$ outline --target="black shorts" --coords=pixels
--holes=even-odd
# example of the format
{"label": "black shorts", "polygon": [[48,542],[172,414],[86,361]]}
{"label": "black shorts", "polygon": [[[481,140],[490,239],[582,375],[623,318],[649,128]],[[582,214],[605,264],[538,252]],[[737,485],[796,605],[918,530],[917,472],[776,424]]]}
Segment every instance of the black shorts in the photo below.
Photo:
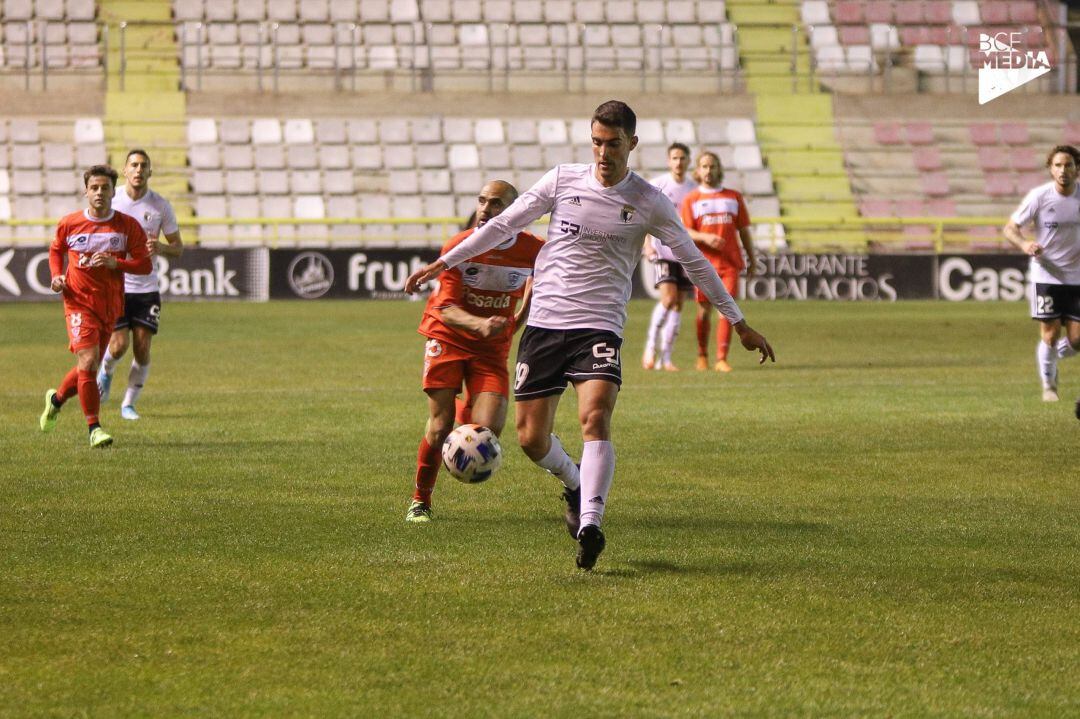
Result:
{"label": "black shorts", "polygon": [[568,381],[573,382],[595,379],[605,380],[621,386],[621,364],[620,359],[622,338],[607,330],[586,329],[556,330],[527,326],[520,341],[514,379],[514,395],[516,400],[533,399],[560,394],[565,390]]}
{"label": "black shorts", "polygon": [[115,329],[123,329],[134,325],[138,325],[149,329],[152,334],[157,334],[159,325],[161,302],[160,292],[151,292],[149,293],[135,293],[125,294],[125,311],[123,316],[116,321]]}
{"label": "black shorts", "polygon": [[1033,319],[1042,320],[1050,320],[1063,318],[1080,321],[1080,286],[1073,285],[1035,283],[1033,294],[1031,298],[1031,315]]}
{"label": "black shorts", "polygon": [[685,290],[690,290],[694,288],[693,284],[686,274],[680,263],[675,261],[657,260],[654,266],[654,288],[664,283],[676,283],[680,291]]}

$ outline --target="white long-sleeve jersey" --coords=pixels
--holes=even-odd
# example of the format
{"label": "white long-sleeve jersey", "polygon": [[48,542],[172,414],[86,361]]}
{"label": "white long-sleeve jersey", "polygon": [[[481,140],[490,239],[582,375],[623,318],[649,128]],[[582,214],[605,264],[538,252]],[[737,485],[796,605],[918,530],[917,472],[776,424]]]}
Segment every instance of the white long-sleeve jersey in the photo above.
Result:
{"label": "white long-sleeve jersey", "polygon": [[646,234],[651,234],[670,249],[689,277],[732,324],[742,320],[744,316],[715,271],[691,239],[671,202],[655,187],[632,171],[613,187],[604,187],[596,177],[594,164],[566,164],[555,167],[498,216],[490,220],[466,240],[440,258],[450,268],[493,247],[515,235],[550,211],[551,217],[547,240],[536,260],[532,301],[527,324],[548,329],[603,329],[622,335],[632,284],[632,276]]}

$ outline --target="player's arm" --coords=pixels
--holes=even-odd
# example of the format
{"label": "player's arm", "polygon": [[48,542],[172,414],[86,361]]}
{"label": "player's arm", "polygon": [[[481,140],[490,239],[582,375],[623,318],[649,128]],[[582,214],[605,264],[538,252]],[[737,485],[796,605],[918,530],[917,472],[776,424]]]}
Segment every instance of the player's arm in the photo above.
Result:
{"label": "player's arm", "polygon": [[498,315],[486,317],[477,316],[456,305],[447,305],[439,309],[441,318],[446,325],[455,329],[466,331],[484,339],[489,339],[501,335],[506,329],[509,323],[507,317]]}
{"label": "player's arm", "polygon": [[66,241],[66,230],[62,222],[57,227],[56,234],[49,248],[49,261],[51,282],[49,287],[55,292],[62,292],[66,286],[66,276],[63,272],[64,256],[67,250]]}
{"label": "player's arm", "polygon": [[151,254],[156,254],[176,258],[182,255],[184,247],[180,232],[178,231],[171,233],[162,233],[165,238],[165,243],[155,239],[151,241]]}
{"label": "player's arm", "polygon": [[557,185],[558,167],[550,171],[535,185],[516,199],[508,208],[476,230],[471,236],[434,262],[415,272],[407,279],[405,291],[410,294],[416,292],[420,286],[434,278],[443,271],[493,248],[507,238],[515,236],[552,209]]}
{"label": "player's arm", "polygon": [[158,254],[175,258],[180,257],[183,252],[184,246],[174,212],[170,204],[166,202],[164,208],[161,229],[166,241],[162,242],[155,238],[151,243],[151,254]]}
{"label": "player's arm", "polygon": [[746,273],[748,277],[753,276],[755,271],[755,252],[753,244],[753,238],[750,226],[750,219],[747,207],[741,193],[738,197],[738,207],[737,226],[740,239],[747,258],[747,264]]}
{"label": "player's arm", "polygon": [[657,203],[654,208],[651,231],[663,243],[669,247],[692,281],[731,324],[746,349],[760,351],[759,364],[769,359],[775,362],[775,354],[766,338],[748,325],[740,309],[723,284],[715,270],[692,240],[685,227],[670,205]]}
{"label": "player's arm", "polygon": [[533,278],[529,277],[526,282],[521,304],[514,317],[514,334],[524,326],[531,305],[531,301],[533,286]]}
{"label": "player's arm", "polygon": [[1020,227],[1035,219],[1037,212],[1037,192],[1033,190],[1027,194],[1015,212],[1011,215],[1009,220],[1003,229],[1004,236],[1012,245],[1029,256],[1037,256],[1042,253],[1042,248],[1036,241],[1025,239]]}
{"label": "player's arm", "polygon": [[128,274],[145,275],[150,273],[152,269],[148,239],[144,231],[137,221],[132,218],[127,228],[128,238],[128,250],[129,258],[118,258],[114,254],[106,252],[98,252],[93,255],[90,262],[91,266],[96,267],[102,266],[112,269],[117,269]]}

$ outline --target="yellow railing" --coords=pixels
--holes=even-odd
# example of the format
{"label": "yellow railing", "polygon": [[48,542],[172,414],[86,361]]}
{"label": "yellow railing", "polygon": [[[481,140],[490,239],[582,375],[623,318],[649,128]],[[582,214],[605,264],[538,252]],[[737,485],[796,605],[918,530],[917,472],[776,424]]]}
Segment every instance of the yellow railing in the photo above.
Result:
{"label": "yellow railing", "polygon": [[[952,247],[968,249],[974,242],[992,250],[997,243],[1004,249],[1008,246],[1000,232],[992,235],[972,232],[972,228],[992,227],[1000,228],[1007,222],[1005,217],[966,217],[858,218],[804,219],[788,217],[762,217],[754,219],[757,246],[775,251],[809,251],[838,250],[853,252],[895,249],[920,249],[942,252]],[[254,217],[250,218],[181,218],[179,222],[187,244],[292,246],[298,242],[310,244],[402,243],[440,245],[458,232],[465,218],[459,217],[401,218],[340,218],[310,219]],[[16,238],[14,243],[39,245],[48,241],[48,232],[57,222],[52,219],[0,221],[0,228],[41,227],[43,232],[34,237]],[[330,231],[342,227],[355,228],[355,232]],[[920,228],[922,232],[914,233],[904,228]],[[546,216],[535,225],[547,224]]]}

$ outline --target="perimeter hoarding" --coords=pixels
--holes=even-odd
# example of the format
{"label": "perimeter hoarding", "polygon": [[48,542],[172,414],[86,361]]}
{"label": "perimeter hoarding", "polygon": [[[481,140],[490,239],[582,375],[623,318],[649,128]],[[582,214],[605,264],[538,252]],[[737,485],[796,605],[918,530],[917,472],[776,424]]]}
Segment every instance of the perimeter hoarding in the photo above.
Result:
{"label": "perimeter hoarding", "polygon": [[[264,248],[234,249],[187,248],[180,258],[156,256],[154,260],[159,278],[159,290],[164,298],[173,301],[264,301],[268,299],[269,267],[268,250]],[[23,301],[47,301],[59,297],[49,288],[50,280],[48,250],[43,248],[10,247],[0,250],[0,302]]]}

